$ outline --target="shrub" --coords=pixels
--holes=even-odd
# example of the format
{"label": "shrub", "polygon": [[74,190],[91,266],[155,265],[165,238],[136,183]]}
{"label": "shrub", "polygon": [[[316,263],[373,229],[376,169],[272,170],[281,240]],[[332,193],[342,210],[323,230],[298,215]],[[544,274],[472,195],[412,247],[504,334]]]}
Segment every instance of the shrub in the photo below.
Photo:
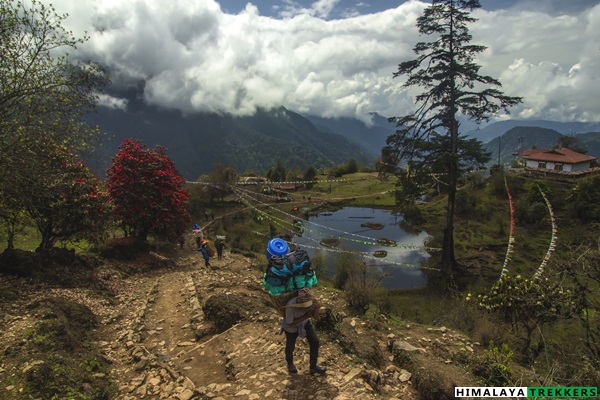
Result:
{"label": "shrub", "polygon": [[513,382],[509,369],[513,356],[513,352],[507,344],[502,343],[501,347],[497,347],[493,342],[490,342],[488,349],[484,350],[485,360],[482,361],[481,364],[475,367],[475,373],[482,377],[486,386],[512,386]]}
{"label": "shrub", "polygon": [[570,191],[568,198],[569,209],[571,214],[583,222],[589,222],[591,221],[600,222],[600,206],[598,203],[597,199],[600,192],[600,175],[595,175],[595,176],[584,178]]}
{"label": "shrub", "polygon": [[531,204],[538,202],[544,204],[545,201],[541,192],[545,193],[549,197],[552,193],[552,191],[545,180],[534,180],[529,182],[524,183],[523,188],[526,191],[528,203]]}
{"label": "shrub", "polygon": [[344,287],[346,300],[348,306],[364,314],[368,310],[371,303],[374,299],[375,289],[371,280],[357,276],[350,276]]}
{"label": "shrub", "polygon": [[537,224],[543,222],[548,216],[548,209],[545,203],[535,202],[528,208],[527,215],[527,222]]}
{"label": "shrub", "polygon": [[474,171],[476,172],[468,173],[462,178],[467,186],[473,189],[481,189],[485,187],[485,184],[486,180],[484,176],[484,173],[480,171]]}
{"label": "shrub", "polygon": [[317,250],[314,255],[311,259],[311,263],[312,267],[318,276],[319,276],[324,272],[325,262],[325,257],[322,251],[318,250]]}
{"label": "shrub", "polygon": [[472,211],[475,205],[475,199],[471,190],[463,189],[456,192],[455,203],[455,211],[458,213],[463,213]]}
{"label": "shrub", "polygon": [[316,320],[315,325],[317,329],[326,331],[334,334],[339,334],[341,330],[341,324],[343,320],[343,315],[334,311],[330,308],[326,308],[320,315],[318,319]]}
{"label": "shrub", "polygon": [[515,277],[507,276],[495,283],[488,294],[479,296],[479,307],[500,317],[504,322],[508,323],[513,333],[520,336],[522,343],[520,354],[524,356],[528,355],[533,338],[533,333],[544,325],[556,322],[560,318],[570,318],[580,311],[574,295],[570,290],[566,290],[559,284],[552,282],[547,278],[538,278],[526,279],[519,275]]}
{"label": "shrub", "polygon": [[488,219],[494,212],[496,205],[494,198],[491,195],[485,194],[475,205],[476,214],[481,218]]}
{"label": "shrub", "polygon": [[490,194],[496,196],[503,196],[506,194],[505,179],[505,175],[503,169],[500,171],[496,171],[492,170],[490,178],[487,180],[487,184],[486,191]]}
{"label": "shrub", "polygon": [[[370,305],[376,301],[379,295],[378,289],[381,281],[385,275],[376,276],[370,272],[364,259],[352,253],[343,252],[336,255],[334,264],[336,273],[333,278],[333,283],[336,288],[344,290],[347,305],[360,313],[364,313],[369,309]],[[385,299],[381,299],[381,309],[385,310],[391,308],[390,304],[386,304]]]}
{"label": "shrub", "polygon": [[335,288],[339,289],[343,289],[350,277],[354,275],[360,261],[356,256],[351,253],[347,252],[336,253],[336,255],[334,258],[334,269],[335,273],[332,279],[332,282]]}

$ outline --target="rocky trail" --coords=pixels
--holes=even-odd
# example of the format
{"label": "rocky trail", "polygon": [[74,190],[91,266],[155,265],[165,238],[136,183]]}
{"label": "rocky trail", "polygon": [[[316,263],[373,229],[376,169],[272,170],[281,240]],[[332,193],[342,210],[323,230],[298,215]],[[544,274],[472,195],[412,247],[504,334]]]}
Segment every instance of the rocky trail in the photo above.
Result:
{"label": "rocky trail", "polygon": [[[189,399],[200,398],[223,399],[314,399],[375,398],[373,391],[361,377],[363,366],[341,351],[338,344],[322,336],[320,362],[329,368],[325,376],[308,375],[308,344],[303,340],[298,342],[295,358],[300,372],[296,375],[288,374],[283,354],[285,335],[279,335],[280,315],[266,302],[266,294],[260,285],[260,275],[243,256],[226,253],[222,260],[211,260],[211,267],[205,267],[196,254],[180,257],[175,268],[132,278],[125,292],[119,295],[122,306],[120,321],[106,326],[106,338],[103,342],[105,354],[113,361],[114,375],[119,381],[120,399]],[[207,319],[203,307],[210,298],[225,300],[241,310],[220,309],[224,314],[216,323]],[[398,381],[396,387],[391,390],[399,398],[415,398],[410,384]],[[315,289],[317,297],[334,296]]]}
{"label": "rocky trail", "polygon": [[[456,354],[469,356],[481,350],[464,336],[448,330],[404,323],[384,324],[362,319],[346,311],[342,292],[317,286],[312,290],[322,307],[321,318],[316,324],[321,343],[319,362],[327,368],[327,375],[315,376],[308,373],[308,344],[302,338],[296,346],[295,361],[300,373],[291,375],[287,371],[284,355],[285,335],[278,335],[281,317],[269,303],[267,294],[261,286],[261,274],[249,258],[226,252],[222,260],[213,259],[207,268],[198,253],[182,249],[177,256],[169,258],[152,252],[151,256],[164,267],[122,278],[115,289],[117,301],[109,302],[78,289],[50,289],[44,286],[28,287],[5,316],[6,328],[0,336],[2,343],[14,342],[33,321],[23,307],[35,297],[53,295],[65,296],[84,303],[100,317],[96,343],[104,357],[111,363],[110,377],[118,386],[117,400],[146,399],[339,399],[422,399],[424,388],[432,393],[428,398],[451,398],[452,387],[473,385],[473,380],[453,359]],[[16,387],[1,388],[9,396],[0,398],[18,398]],[[406,367],[393,358],[403,354],[410,360]],[[11,365],[3,364],[0,373],[10,373]],[[28,366],[11,366],[16,372]]]}

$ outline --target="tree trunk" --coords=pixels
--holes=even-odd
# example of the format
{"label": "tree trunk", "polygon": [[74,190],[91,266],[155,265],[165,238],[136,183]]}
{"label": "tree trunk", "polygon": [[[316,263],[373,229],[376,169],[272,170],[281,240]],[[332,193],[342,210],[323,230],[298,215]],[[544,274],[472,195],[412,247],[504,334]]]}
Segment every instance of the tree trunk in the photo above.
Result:
{"label": "tree trunk", "polygon": [[4,220],[5,220],[7,235],[7,249],[11,250],[14,249],[14,241],[16,228],[16,224],[17,224],[14,219],[5,216]]}
{"label": "tree trunk", "polygon": [[149,230],[146,228],[141,228],[135,237],[141,241],[146,242],[149,234]]}
{"label": "tree trunk", "polygon": [[458,170],[457,150],[458,144],[458,123],[455,119],[450,130],[451,140],[451,149],[449,163],[449,186],[447,206],[446,217],[446,224],[444,231],[442,250],[442,267],[445,277],[450,277],[456,268],[456,262],[454,248],[454,226],[455,200],[457,184]]}
{"label": "tree trunk", "polygon": [[52,248],[56,240],[54,239],[53,225],[51,222],[47,222],[45,225],[40,228],[40,225],[38,225],[38,229],[42,236],[42,240],[37,249],[36,248],[36,252],[43,251]]}

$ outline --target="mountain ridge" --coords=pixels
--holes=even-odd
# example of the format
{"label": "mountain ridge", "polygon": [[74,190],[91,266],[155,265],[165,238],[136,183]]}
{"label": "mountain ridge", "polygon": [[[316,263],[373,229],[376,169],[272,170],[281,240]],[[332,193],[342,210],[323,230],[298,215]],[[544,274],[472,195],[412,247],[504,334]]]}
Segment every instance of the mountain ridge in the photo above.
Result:
{"label": "mountain ridge", "polygon": [[475,138],[485,143],[487,143],[516,127],[536,127],[553,130],[564,135],[577,135],[586,132],[596,132],[600,131],[600,122],[565,122],[545,120],[512,120],[501,121],[492,123],[480,129],[472,130],[466,132],[466,136]]}
{"label": "mountain ridge", "polygon": [[[133,137],[140,140],[149,147],[164,146],[182,176],[188,179],[194,179],[207,172],[218,164],[226,164],[241,172],[251,170],[264,174],[278,158],[286,168],[293,167],[306,168],[310,166],[321,168],[343,163],[353,158],[364,164],[370,164],[375,156],[338,133],[319,131],[307,118],[281,107],[270,111],[258,110],[256,114],[250,117],[236,117],[227,115],[201,114],[182,116],[178,112],[163,110],[155,110],[151,113],[147,112],[125,112],[121,110],[101,109],[89,119],[113,138],[114,142],[104,150],[108,153],[116,153],[118,145],[125,139]],[[109,162],[105,157],[98,169],[105,169]]]}
{"label": "mountain ridge", "polygon": [[[279,159],[286,168],[296,167],[304,169],[310,166],[321,169],[346,162],[353,157],[361,164],[371,167],[373,161],[379,158],[388,137],[396,131],[396,125],[375,112],[368,113],[369,122],[349,117],[329,118],[300,114],[282,107],[266,110],[260,109],[252,116],[236,116],[215,113],[183,114],[178,111],[162,109],[148,105],[143,101],[138,88],[130,88],[116,95],[127,100],[127,110],[99,107],[96,114],[90,116],[89,121],[97,125],[113,139],[104,147],[102,160],[90,162],[91,166],[100,171],[106,170],[120,143],[127,138],[137,138],[149,147],[164,146],[182,176],[193,181],[219,164],[231,166],[240,173],[251,171],[262,175]],[[557,135],[578,132],[577,137],[589,145],[591,155],[600,155],[600,145],[593,132],[600,132],[600,122],[564,122],[541,120],[507,120],[489,124],[481,129],[469,130],[465,135],[483,141],[485,150],[493,152],[493,160],[497,159],[499,141],[502,148],[500,158],[505,162],[510,162],[518,144],[512,134],[502,138],[507,133],[517,127],[541,128],[553,131],[546,138],[536,134],[534,139],[529,131],[524,131],[525,140],[534,140],[537,147],[553,147],[557,139]],[[468,121],[461,121],[461,125],[468,129],[474,125]]]}
{"label": "mountain ridge", "polygon": [[[529,126],[519,126],[512,128],[502,135],[483,145],[483,149],[491,153],[491,164],[510,164],[517,158],[520,142],[524,151],[532,148],[545,149],[550,149],[555,148],[560,138],[565,135],[552,129]],[[587,132],[575,136],[576,140],[576,146],[585,149],[588,155],[594,156],[600,158],[600,132]]]}

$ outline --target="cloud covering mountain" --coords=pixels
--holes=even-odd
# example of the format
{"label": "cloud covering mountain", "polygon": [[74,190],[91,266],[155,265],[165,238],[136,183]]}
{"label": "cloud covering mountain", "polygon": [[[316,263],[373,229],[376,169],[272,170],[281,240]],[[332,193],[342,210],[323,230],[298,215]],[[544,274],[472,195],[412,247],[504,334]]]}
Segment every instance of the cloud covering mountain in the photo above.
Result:
{"label": "cloud covering mountain", "polygon": [[[403,87],[401,78],[391,79],[399,63],[414,58],[413,47],[417,42],[430,39],[418,35],[415,25],[417,18],[427,4],[416,0],[383,3],[396,5],[386,9],[380,6],[375,11],[363,3],[357,3],[332,17],[333,10],[344,1],[323,0],[308,4],[290,1],[274,1],[268,11],[248,2],[243,9],[228,13],[222,3],[211,0],[133,0],[127,1],[101,0],[62,0],[54,5],[59,13],[70,13],[64,24],[78,36],[87,31],[90,39],[72,55],[101,62],[110,68],[113,85],[121,88],[142,83],[140,95],[148,105],[177,110],[185,114],[200,112],[228,113],[241,116],[253,114],[257,108],[284,107],[297,112],[324,117],[353,117],[368,121],[370,111],[386,116],[399,115],[412,111],[414,92]],[[511,8],[486,7],[473,13],[480,20],[472,26],[473,42],[489,47],[476,61],[482,65],[482,72],[501,80],[505,94],[524,97],[524,103],[512,111],[511,117],[518,119],[532,118],[565,121],[600,121],[600,80],[596,78],[600,67],[600,5],[587,1],[574,1],[578,8],[565,11],[559,10],[555,1],[542,2],[546,7],[533,8],[539,1],[510,2]],[[113,96],[103,96],[100,104],[114,108],[127,108],[127,100]]]}

